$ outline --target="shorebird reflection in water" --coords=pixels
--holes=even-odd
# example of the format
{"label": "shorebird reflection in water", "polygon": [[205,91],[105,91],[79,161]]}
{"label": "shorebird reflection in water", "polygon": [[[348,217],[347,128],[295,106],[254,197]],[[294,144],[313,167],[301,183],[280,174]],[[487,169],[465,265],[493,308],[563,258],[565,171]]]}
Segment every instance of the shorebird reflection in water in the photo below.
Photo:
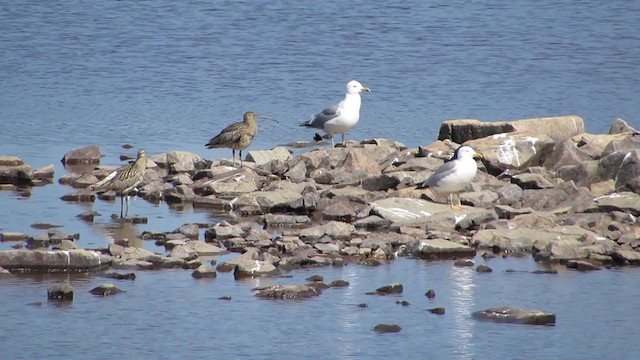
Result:
{"label": "shorebird reflection in water", "polygon": [[[427,179],[416,188],[429,188],[438,193],[449,193],[449,201],[452,208],[461,208],[461,203],[459,193],[465,190],[471,183],[477,172],[477,167],[476,158],[482,158],[482,156],[469,146],[461,146],[455,152],[454,157],[442,165]],[[453,202],[453,195],[455,192],[458,197],[458,203],[456,207]]]}
{"label": "shorebird reflection in water", "polygon": [[90,186],[89,189],[98,193],[113,191],[120,196],[121,202],[121,206],[120,217],[124,217],[123,216],[124,198],[126,195],[126,212],[124,212],[124,216],[127,216],[129,201],[128,196],[143,180],[146,169],[147,158],[144,149],[139,149],[136,160],[132,163],[116,170],[109,174],[105,178]]}
{"label": "shorebird reflection in water", "polygon": [[253,112],[245,112],[243,121],[234,123],[228,126],[224,129],[216,136],[210,139],[208,143],[204,145],[209,149],[214,148],[232,148],[232,166],[235,166],[235,151],[239,150],[240,165],[242,168],[242,150],[246,149],[251,144],[257,133],[257,125],[256,121],[258,118],[270,120],[275,122],[279,122],[271,117],[259,115]]}
{"label": "shorebird reflection in water", "polygon": [[370,92],[369,87],[364,87],[360,82],[353,80],[346,84],[346,93],[344,99],[337,104],[326,108],[320,112],[315,114],[307,121],[301,123],[300,126],[310,127],[323,130],[331,139],[332,147],[335,147],[334,134],[342,134],[342,144],[345,145],[344,133],[352,129],[358,123],[360,115],[361,99],[360,92]]}

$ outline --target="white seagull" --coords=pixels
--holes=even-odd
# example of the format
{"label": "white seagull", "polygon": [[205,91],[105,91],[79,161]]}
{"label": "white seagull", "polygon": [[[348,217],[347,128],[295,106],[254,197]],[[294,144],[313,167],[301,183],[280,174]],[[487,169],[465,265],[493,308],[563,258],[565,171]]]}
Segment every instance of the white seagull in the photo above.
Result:
{"label": "white seagull", "polygon": [[352,129],[358,123],[360,115],[361,99],[360,93],[363,91],[367,92],[371,91],[368,87],[364,87],[360,82],[354,80],[347,82],[346,89],[346,93],[344,99],[337,104],[326,108],[322,111],[311,116],[309,120],[302,123],[299,125],[323,130],[331,139],[332,147],[335,146],[333,134],[342,134],[342,143],[345,144],[344,133]]}
{"label": "white seagull", "polygon": [[[453,157],[442,165],[427,179],[421,184],[417,186],[418,189],[425,188],[429,188],[438,193],[449,193],[449,201],[452,208],[461,208],[459,193],[467,188],[477,173],[477,167],[476,158],[482,158],[482,155],[469,146],[460,146],[455,152]],[[458,194],[458,203],[456,207],[453,202],[453,193]]]}

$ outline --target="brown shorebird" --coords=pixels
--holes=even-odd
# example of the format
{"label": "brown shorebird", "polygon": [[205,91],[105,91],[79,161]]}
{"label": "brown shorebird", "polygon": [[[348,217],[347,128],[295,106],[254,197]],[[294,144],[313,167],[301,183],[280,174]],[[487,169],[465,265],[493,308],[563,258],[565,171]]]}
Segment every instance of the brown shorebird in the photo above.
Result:
{"label": "brown shorebird", "polygon": [[142,182],[146,169],[146,163],[147,159],[144,149],[139,149],[136,160],[132,163],[115,170],[103,179],[90,186],[89,189],[99,193],[107,192],[111,190],[121,197],[121,208],[120,217],[123,217],[123,209],[124,197],[127,196],[125,217],[128,213],[128,194],[132,191]]}
{"label": "brown shorebird", "polygon": [[259,116],[253,112],[245,112],[243,121],[234,123],[225,128],[216,136],[209,140],[209,141],[205,146],[210,149],[213,148],[232,148],[232,166],[235,166],[235,151],[239,149],[240,166],[243,167],[242,158],[242,151],[250,145],[257,133],[257,126],[256,121],[258,118],[271,120],[277,122],[277,120],[267,116]]}
{"label": "brown shorebird", "polygon": [[[438,193],[449,193],[449,198],[450,206],[454,209],[460,209],[461,205],[459,193],[465,190],[472,181],[477,172],[477,167],[476,158],[482,158],[481,154],[477,152],[469,146],[460,146],[455,152],[454,156],[442,165],[427,179],[416,187],[419,189],[424,188],[429,188]],[[453,202],[453,195],[455,192],[458,197],[458,203],[456,207]]]}
{"label": "brown shorebird", "polygon": [[337,104],[326,108],[322,111],[311,116],[309,120],[300,124],[300,126],[311,127],[323,130],[331,139],[332,147],[335,146],[333,134],[342,134],[342,144],[345,145],[344,133],[352,129],[358,123],[360,115],[361,99],[360,93],[363,91],[370,92],[369,88],[365,87],[358,81],[353,80],[347,83],[345,98]]}

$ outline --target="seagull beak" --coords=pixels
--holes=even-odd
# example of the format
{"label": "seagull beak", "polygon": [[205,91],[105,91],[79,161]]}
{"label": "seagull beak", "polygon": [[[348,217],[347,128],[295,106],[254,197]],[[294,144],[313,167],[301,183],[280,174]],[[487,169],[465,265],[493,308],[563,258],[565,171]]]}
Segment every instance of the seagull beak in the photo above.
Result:
{"label": "seagull beak", "polygon": [[484,156],[480,153],[476,152],[473,154],[473,158],[478,159],[484,159]]}
{"label": "seagull beak", "polygon": [[369,89],[371,88],[366,87],[363,87],[361,91],[368,92],[372,91]]}

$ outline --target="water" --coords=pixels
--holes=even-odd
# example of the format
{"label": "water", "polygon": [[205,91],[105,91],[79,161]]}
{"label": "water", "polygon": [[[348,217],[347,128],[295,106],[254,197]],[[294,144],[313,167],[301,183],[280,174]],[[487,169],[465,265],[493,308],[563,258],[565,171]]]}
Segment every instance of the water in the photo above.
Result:
{"label": "water", "polygon": [[[434,142],[442,120],[460,118],[499,120],[570,114],[582,115],[590,132],[605,133],[615,117],[622,117],[638,128],[640,105],[635,95],[640,84],[639,2],[413,1],[385,4],[363,1],[339,2],[274,2],[120,1],[116,2],[16,1],[0,4],[0,154],[17,155],[36,168],[55,163],[57,179],[66,172],[58,162],[68,150],[96,142],[105,154],[102,164],[120,164],[118,156],[144,146],[148,154],[185,149],[209,158],[231,157],[227,149],[206,150],[203,145],[229,122],[239,120],[248,109],[277,118],[281,123],[263,122],[251,149],[269,148],[297,140],[310,140],[314,131],[295,126],[311,114],[342,98],[346,81],[357,78],[374,91],[364,95],[361,121],[346,139],[388,137],[414,147]],[[103,280],[89,276],[73,280],[79,295],[71,307],[25,307],[25,303],[42,299],[50,278],[3,282],[0,291],[7,326],[0,343],[10,358],[35,358],[55,355],[101,358],[98,349],[108,349],[121,358],[169,358],[218,354],[224,358],[312,357],[335,358],[394,355],[403,358],[516,358],[599,358],[632,354],[637,290],[637,269],[580,274],[569,272],[552,277],[515,274],[465,275],[448,264],[405,261],[378,268],[321,269],[316,272],[352,281],[351,289],[330,290],[310,301],[287,303],[254,300],[249,290],[255,283],[237,283],[225,276],[210,282],[196,282],[184,271],[141,273],[135,282],[119,284],[129,292],[108,300],[81,295]],[[73,189],[55,183],[24,194],[0,191],[0,231],[38,232],[29,226],[37,221],[63,225],[62,231],[81,234],[80,246],[104,247],[118,231],[170,231],[187,222],[216,222],[225,214],[151,204],[136,198],[129,212],[149,218],[149,224],[121,230],[111,224],[107,215],[118,211],[119,203],[101,201],[87,205],[65,203],[58,198]],[[558,327],[536,328],[469,322],[467,313],[478,308],[504,304],[539,307],[559,314]],[[403,309],[386,298],[364,298],[360,295],[383,282],[408,278],[425,285],[409,286],[404,297],[414,305]],[[422,306],[425,287],[435,287],[448,313],[443,317],[425,315]],[[391,317],[405,328],[400,334],[379,336],[369,329]],[[103,214],[95,224],[85,224],[75,216],[90,208]],[[529,260],[504,260],[522,267],[536,266]],[[354,309],[353,302],[370,302],[367,310]],[[232,302],[218,302],[218,294],[231,294]],[[136,148],[126,151],[120,147],[127,142]],[[293,282],[304,278],[305,273],[296,273]]]}

